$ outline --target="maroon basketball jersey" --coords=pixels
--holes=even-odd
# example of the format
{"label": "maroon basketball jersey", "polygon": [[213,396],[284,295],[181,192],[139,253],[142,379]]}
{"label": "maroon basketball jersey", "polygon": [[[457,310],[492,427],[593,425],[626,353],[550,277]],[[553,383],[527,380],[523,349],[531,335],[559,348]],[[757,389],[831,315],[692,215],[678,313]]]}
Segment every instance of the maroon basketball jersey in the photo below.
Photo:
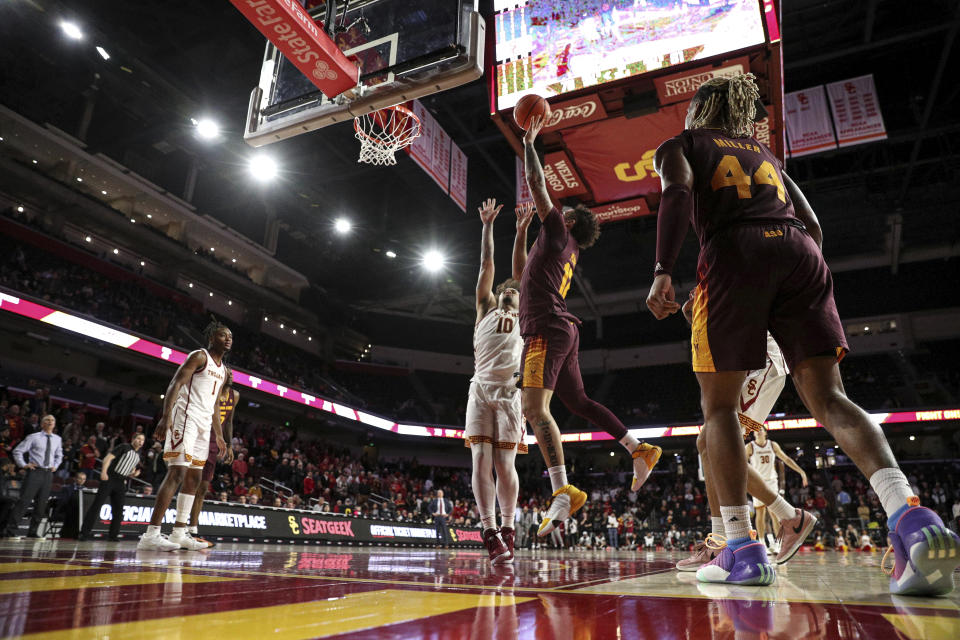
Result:
{"label": "maroon basketball jersey", "polygon": [[684,131],[673,139],[683,147],[684,154],[694,171],[694,213],[693,224],[701,244],[719,230],[734,224],[749,223],[782,223],[797,220],[792,202],[784,185],[781,163],[766,146],[752,138],[730,138],[717,129],[695,129]]}
{"label": "maroon basketball jersey", "polygon": [[535,335],[543,332],[548,325],[558,317],[579,324],[579,320],[567,310],[565,298],[572,284],[573,271],[576,266],[579,254],[579,248],[576,241],[566,228],[562,213],[554,206],[546,217],[536,240],[530,251],[521,279],[519,314],[521,336]]}

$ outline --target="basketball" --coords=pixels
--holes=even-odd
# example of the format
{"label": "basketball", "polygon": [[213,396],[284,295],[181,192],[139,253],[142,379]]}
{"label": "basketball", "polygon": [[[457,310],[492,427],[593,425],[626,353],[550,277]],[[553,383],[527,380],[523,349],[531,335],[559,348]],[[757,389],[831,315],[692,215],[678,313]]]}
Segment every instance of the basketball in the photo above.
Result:
{"label": "basketball", "polygon": [[548,102],[542,97],[538,95],[532,94],[525,96],[519,100],[513,110],[513,118],[518,127],[526,131],[532,118],[536,116],[542,117],[545,123],[550,118],[551,110]]}

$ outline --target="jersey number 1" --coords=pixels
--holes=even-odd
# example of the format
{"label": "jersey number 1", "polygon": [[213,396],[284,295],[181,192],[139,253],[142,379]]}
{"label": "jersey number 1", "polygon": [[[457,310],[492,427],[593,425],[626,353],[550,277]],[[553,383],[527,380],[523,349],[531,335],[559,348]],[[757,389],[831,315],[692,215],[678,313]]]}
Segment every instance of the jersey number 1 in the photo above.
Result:
{"label": "jersey number 1", "polygon": [[[719,163],[711,181],[711,186],[714,191],[731,186],[736,187],[739,199],[748,199],[752,197],[751,188],[751,177],[746,174],[736,156],[730,155],[724,155]],[[753,175],[752,182],[761,185],[767,185],[775,187],[777,191],[777,196],[780,201],[786,202],[784,186],[772,164],[768,161],[764,161]]]}

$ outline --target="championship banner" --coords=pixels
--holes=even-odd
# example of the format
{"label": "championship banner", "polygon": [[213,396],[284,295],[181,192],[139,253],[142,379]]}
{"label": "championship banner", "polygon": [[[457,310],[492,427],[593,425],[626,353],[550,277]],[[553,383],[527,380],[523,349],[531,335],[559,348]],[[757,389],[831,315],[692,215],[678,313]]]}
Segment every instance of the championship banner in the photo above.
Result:
{"label": "championship banner", "polygon": [[837,148],[823,85],[784,94],[784,109],[790,156],[801,156]]}
{"label": "championship banner", "polygon": [[516,190],[515,202],[518,204],[525,203],[533,203],[533,198],[526,181],[525,175],[524,160],[519,157],[515,159],[515,168]]}
{"label": "championship banner", "polygon": [[551,117],[543,128],[543,132],[554,131],[607,118],[607,113],[602,103],[597,95],[592,95],[551,105]]}
{"label": "championship banner", "polygon": [[[436,545],[437,533],[433,524],[401,522],[351,517],[345,515],[212,501],[206,501],[199,517],[199,527],[202,535],[219,540],[233,540],[241,542],[263,542],[271,540],[288,540],[308,542],[325,541],[425,545]],[[153,511],[154,497],[128,495],[125,500],[121,533],[127,536],[138,536],[145,531]],[[452,526],[448,529],[455,546],[476,546],[482,544],[480,529],[468,529]],[[93,533],[107,533],[113,513],[109,503],[102,506],[93,527]],[[85,509],[94,498],[96,492],[84,488],[81,509]],[[176,508],[169,508],[164,515],[163,524],[172,525],[176,519]]]}
{"label": "championship banner", "polygon": [[466,212],[467,198],[467,172],[468,160],[466,155],[455,143],[451,142],[450,149],[450,172],[449,195],[462,211]]}
{"label": "championship banner", "polygon": [[462,211],[466,211],[467,187],[467,157],[444,130],[424,105],[418,100],[413,100],[411,109],[421,122],[421,133],[406,150],[409,155],[454,201]]}
{"label": "championship banner", "polygon": [[727,78],[750,71],[749,58],[744,56],[724,62],[721,67],[703,66],[654,79],[660,105],[668,105],[676,103],[689,101],[703,83],[714,78]]}
{"label": "championship banner", "polygon": [[648,204],[644,198],[635,199],[601,206],[591,207],[591,211],[595,214],[600,224],[633,218],[651,214]]}
{"label": "championship banner", "polygon": [[828,84],[827,89],[833,114],[833,121],[836,129],[839,146],[844,147],[887,138],[885,127],[876,92],[873,75],[871,74],[847,80]]}
{"label": "championship banner", "polygon": [[596,202],[614,202],[630,199],[661,190],[659,175],[654,171],[654,157],[656,150],[664,141],[677,135],[683,130],[686,111],[686,104],[676,104],[664,108],[653,114],[633,119],[619,117],[564,130],[561,134],[568,150],[574,158]]}
{"label": "championship banner", "polygon": [[568,197],[587,194],[587,187],[577,173],[573,164],[565,152],[561,151],[546,154],[543,164],[543,170],[547,187],[552,197],[557,200]]}
{"label": "championship banner", "polygon": [[295,66],[328,98],[332,98],[357,86],[359,79],[359,67],[345,56],[337,46],[297,2],[286,0],[230,0],[233,5],[274,45],[283,56]]}

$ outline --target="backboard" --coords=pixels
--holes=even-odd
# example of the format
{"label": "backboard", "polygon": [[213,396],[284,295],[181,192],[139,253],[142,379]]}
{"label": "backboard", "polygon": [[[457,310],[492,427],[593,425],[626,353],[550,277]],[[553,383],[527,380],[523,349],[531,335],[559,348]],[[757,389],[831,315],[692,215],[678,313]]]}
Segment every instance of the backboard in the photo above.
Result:
{"label": "backboard", "polygon": [[[482,77],[484,68],[485,25],[474,0],[355,0],[337,3],[333,27],[326,29],[342,52],[360,66],[360,80],[356,88],[332,99],[326,97],[268,41],[259,82],[251,95],[244,138],[251,146],[261,146],[340,122],[350,121],[358,116],[458,86]],[[309,14],[319,25],[325,19],[327,8],[325,2],[312,6],[308,3]]]}

